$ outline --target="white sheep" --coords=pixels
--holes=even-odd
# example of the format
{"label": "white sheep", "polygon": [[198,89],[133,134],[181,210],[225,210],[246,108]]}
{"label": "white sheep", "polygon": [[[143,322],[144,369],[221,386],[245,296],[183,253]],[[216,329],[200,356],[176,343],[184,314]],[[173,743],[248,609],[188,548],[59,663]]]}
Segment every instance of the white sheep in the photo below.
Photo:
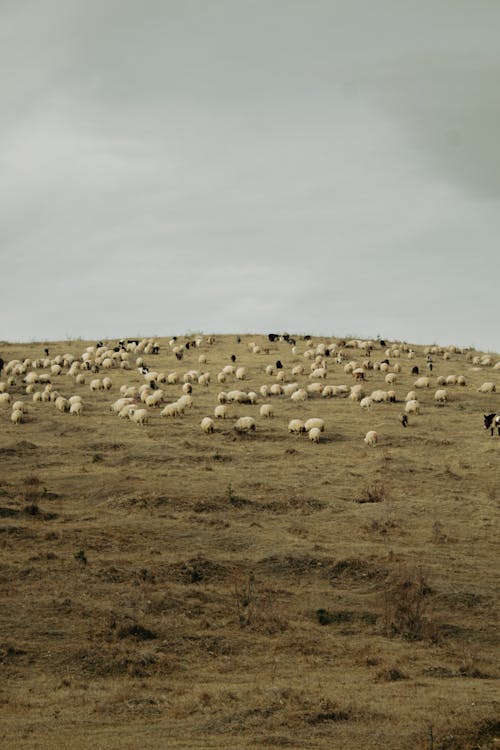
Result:
{"label": "white sheep", "polygon": [[235,375],[236,379],[241,380],[247,379],[246,378],[247,372],[245,367],[240,367],[236,370]]}
{"label": "white sheep", "polygon": [[435,402],[440,404],[444,404],[447,402],[448,398],[448,392],[444,389],[439,389],[435,391],[434,398]]}
{"label": "white sheep", "polygon": [[308,432],[308,436],[309,440],[314,441],[312,442],[319,443],[320,441],[321,433],[320,429],[316,427],[312,427]]}
{"label": "white sheep", "polygon": [[364,440],[367,446],[371,447],[375,447],[378,441],[378,435],[376,431],[375,430],[371,430],[366,433]]}
{"label": "white sheep", "polygon": [[177,402],[172,402],[174,403],[167,404],[160,413],[160,417],[174,417],[182,416],[184,412],[184,407]]}
{"label": "white sheep", "polygon": [[269,391],[269,395],[273,395],[277,396],[282,395],[283,391],[283,390],[282,386],[278,383],[274,383],[270,386]]}
{"label": "white sheep", "polygon": [[417,414],[417,416],[420,412],[420,405],[418,400],[414,399],[406,402],[405,408],[405,412],[408,414],[412,413],[413,414]]}
{"label": "white sheep", "polygon": [[303,421],[299,419],[292,419],[288,425],[288,432],[294,434],[301,434],[305,432],[305,426]]}
{"label": "white sheep", "polygon": [[107,377],[104,377],[102,380],[102,385],[103,389],[108,390],[110,390],[112,387],[112,382],[111,378]]}
{"label": "white sheep", "polygon": [[409,391],[404,400],[407,402],[418,399],[415,391]]}
{"label": "white sheep", "polygon": [[93,391],[103,390],[104,388],[103,384],[101,379],[92,379],[90,383],[90,390]]}
{"label": "white sheep", "polygon": [[426,376],[422,376],[417,379],[414,383],[414,387],[417,388],[428,388],[430,385],[430,378]]}
{"label": "white sheep", "polygon": [[0,404],[6,404],[10,403],[11,399],[10,394],[7,392],[2,392],[4,393],[0,393]]}
{"label": "white sheep", "polygon": [[459,375],[457,378],[457,384],[462,387],[466,386],[466,379],[463,375]]}
{"label": "white sheep", "polygon": [[371,397],[372,401],[376,403],[387,402],[389,399],[388,393],[386,391],[382,390],[376,390],[371,393]]}
{"label": "white sheep", "polygon": [[14,424],[18,424],[23,422],[23,412],[17,409],[11,412],[11,422]]}
{"label": "white sheep", "polygon": [[85,375],[81,373],[79,373],[75,378],[75,383],[81,385],[85,384],[86,380],[85,379]]}
{"label": "white sheep", "polygon": [[302,388],[300,388],[292,393],[290,397],[291,401],[296,402],[306,401],[308,398],[308,394],[306,390]]}
{"label": "white sheep", "polygon": [[243,416],[238,419],[234,427],[235,430],[239,432],[247,432],[256,430],[256,426],[255,421],[252,417],[248,416]]}
{"label": "white sheep", "polygon": [[364,399],[363,397],[359,403],[360,407],[365,410],[369,410],[372,408],[373,402],[372,398],[368,396],[364,397]]}
{"label": "white sheep", "polygon": [[260,416],[268,418],[274,417],[274,413],[272,405],[266,403],[261,405],[259,410]]}
{"label": "white sheep", "polygon": [[325,424],[323,419],[319,418],[309,418],[304,425],[305,430],[308,432],[313,428],[318,428],[322,433],[325,429]]}
{"label": "white sheep", "polygon": [[192,408],[193,404],[193,400],[191,395],[189,394],[184,394],[179,398],[177,402],[183,409],[188,408]]}
{"label": "white sheep", "polygon": [[129,419],[139,426],[143,426],[147,424],[148,420],[148,413],[146,409],[132,409],[129,413]]}
{"label": "white sheep", "polygon": [[477,390],[482,393],[489,393],[496,392],[496,387],[494,383],[492,382],[484,382]]}
{"label": "white sheep", "polygon": [[214,416],[218,419],[226,419],[229,414],[229,409],[227,405],[225,404],[221,404],[217,406],[216,406],[214,410]]}
{"label": "white sheep", "polygon": [[12,405],[12,410],[14,411],[18,410],[24,413],[26,411],[26,407],[23,401],[15,401]]}
{"label": "white sheep", "polygon": [[76,401],[70,405],[69,413],[72,415],[81,416],[83,411],[83,403],[80,401]]}
{"label": "white sheep", "polygon": [[214,432],[214,424],[213,420],[209,417],[204,417],[201,421],[200,425],[203,432],[207,434],[210,434]]}
{"label": "white sheep", "polygon": [[55,401],[55,406],[58,410],[62,412],[66,412],[70,410],[70,405],[68,401],[65,397],[61,396],[58,396]]}

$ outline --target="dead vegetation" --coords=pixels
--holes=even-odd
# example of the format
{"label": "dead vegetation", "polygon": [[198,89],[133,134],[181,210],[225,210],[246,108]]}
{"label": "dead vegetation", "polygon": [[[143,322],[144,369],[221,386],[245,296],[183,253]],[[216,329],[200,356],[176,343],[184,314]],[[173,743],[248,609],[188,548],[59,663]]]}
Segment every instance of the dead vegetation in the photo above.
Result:
{"label": "dead vegetation", "polygon": [[[56,379],[60,392],[81,394],[87,407],[81,419],[57,412],[52,404],[32,404],[19,377],[10,391],[28,404],[28,417],[22,425],[11,425],[7,407],[0,406],[0,544],[2,559],[0,653],[3,746],[11,748],[70,747],[75,750],[161,747],[184,748],[421,748],[425,750],[490,750],[498,744],[498,712],[496,532],[499,439],[482,430],[482,413],[499,409],[495,394],[478,394],[477,387],[494,373],[473,370],[465,355],[453,354],[451,362],[434,362],[434,376],[463,371],[470,386],[457,390],[445,409],[433,409],[433,392],[419,394],[423,410],[403,430],[398,418],[404,394],[412,387],[411,366],[426,367],[420,347],[415,360],[402,360],[397,385],[398,403],[376,404],[369,414],[347,399],[312,397],[299,406],[283,396],[273,398],[274,419],[258,420],[255,434],[239,436],[232,429],[236,416],[257,415],[258,406],[231,405],[231,419],[217,421],[213,436],[200,433],[200,419],[213,413],[220,386],[193,387],[193,408],[180,420],[160,420],[156,411],[143,429],[109,411],[120,385],[143,382],[137,371],[110,370],[114,389],[93,394],[63,374]],[[275,381],[264,373],[265,365],[280,358],[288,375],[293,365],[304,364],[302,339],[295,358],[286,342],[273,343],[270,354],[251,354],[246,346],[250,338],[265,347],[264,337],[225,337],[204,348],[213,377],[234,354],[247,371],[246,391]],[[287,433],[288,420],[300,416],[324,416],[326,427],[319,445]],[[197,365],[198,350],[188,350],[179,364],[162,338],[159,356],[149,358],[157,370],[184,372]],[[3,359],[41,356],[41,345],[3,344]],[[330,361],[327,382],[351,384],[342,367]],[[51,353],[82,352],[86,342],[51,343]],[[362,438],[371,427],[379,433],[379,445],[367,450]],[[383,374],[369,370],[367,390],[383,387]],[[180,393],[180,385],[164,387],[170,401]]]}

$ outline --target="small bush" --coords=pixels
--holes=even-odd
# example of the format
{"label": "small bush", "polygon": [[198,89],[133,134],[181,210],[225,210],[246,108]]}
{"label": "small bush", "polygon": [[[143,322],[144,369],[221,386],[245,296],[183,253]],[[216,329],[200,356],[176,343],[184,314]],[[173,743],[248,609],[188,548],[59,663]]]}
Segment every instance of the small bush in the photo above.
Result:
{"label": "small bush", "polygon": [[400,570],[386,579],[383,590],[384,606],[384,624],[386,636],[401,636],[410,640],[424,639],[426,638],[435,639],[437,630],[430,618],[431,595],[432,591],[420,569],[409,568]]}

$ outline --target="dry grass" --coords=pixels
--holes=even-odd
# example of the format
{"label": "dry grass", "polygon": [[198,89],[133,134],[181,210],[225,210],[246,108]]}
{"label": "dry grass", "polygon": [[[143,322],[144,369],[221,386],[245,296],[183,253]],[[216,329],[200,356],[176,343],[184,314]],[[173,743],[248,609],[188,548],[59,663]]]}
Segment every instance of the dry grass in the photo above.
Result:
{"label": "dry grass", "polygon": [[[400,403],[377,404],[368,414],[348,399],[314,397],[298,405],[283,397],[272,397],[274,419],[259,418],[258,406],[230,405],[231,420],[216,420],[214,435],[202,434],[199,421],[213,412],[220,389],[256,390],[275,381],[263,369],[279,357],[290,380],[291,366],[308,362],[283,342],[272,344],[269,353],[250,354],[247,341],[269,346],[264,336],[228,336],[190,352],[178,363],[163,338],[159,355],[146,357],[151,367],[162,372],[196,370],[199,351],[207,354],[212,385],[193,387],[194,406],[181,420],[161,419],[156,409],[143,429],[109,411],[121,384],[142,384],[139,372],[112,369],[113,390],[94,393],[64,374],[52,379],[63,395],[82,394],[86,408],[81,419],[58,412],[52,403],[32,403],[19,376],[9,392],[29,405],[25,423],[12,426],[9,406],[0,405],[0,542],[3,567],[1,583],[2,748],[147,749],[159,748],[419,748],[423,750],[484,749],[498,746],[497,591],[496,517],[500,440],[482,429],[482,412],[499,411],[497,394],[479,394],[476,387],[497,375],[489,368],[474,370],[464,355],[453,354],[449,362],[435,357],[433,376],[464,373],[469,386],[449,388],[453,398],[440,410],[433,406],[434,387],[419,393],[423,411],[404,429],[399,422],[401,400],[413,384],[412,365],[426,366],[421,347],[415,360],[402,359],[396,390]],[[326,428],[319,445],[286,432],[290,418],[324,417]],[[248,380],[218,386],[215,376],[233,353],[248,370]],[[44,344],[2,344],[3,359],[42,357]],[[326,383],[352,385],[351,377],[331,358]],[[255,416],[256,434],[238,435],[232,428],[237,416]],[[79,356],[88,342],[50,343],[51,356],[68,351]],[[366,392],[385,387],[383,373],[369,370]],[[379,432],[379,445],[369,449],[362,440],[369,428]],[[178,397],[181,385],[163,386],[169,401]],[[293,380],[307,386],[307,373]],[[378,349],[371,360],[385,358]]]}

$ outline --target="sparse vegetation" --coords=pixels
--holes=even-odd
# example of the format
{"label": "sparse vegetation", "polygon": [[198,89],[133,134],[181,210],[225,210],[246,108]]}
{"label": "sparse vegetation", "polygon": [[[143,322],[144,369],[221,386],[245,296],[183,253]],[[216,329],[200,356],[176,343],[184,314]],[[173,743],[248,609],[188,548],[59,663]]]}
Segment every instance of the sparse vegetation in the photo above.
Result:
{"label": "sparse vegetation", "polygon": [[[412,365],[426,371],[422,346],[413,360],[398,358],[397,403],[376,403],[368,413],[347,398],[313,395],[298,405],[285,396],[273,396],[274,419],[259,419],[258,404],[229,404],[231,418],[216,420],[214,434],[201,434],[200,419],[212,413],[220,389],[215,377],[233,354],[248,373],[243,388],[258,393],[261,383],[275,383],[264,367],[280,358],[288,380],[293,366],[306,363],[300,386],[310,383],[304,340],[297,336],[298,355],[287,344],[256,335],[217,337],[215,345],[202,346],[213,379],[209,388],[193,384],[193,405],[182,418],[162,419],[154,408],[144,428],[116,416],[109,407],[123,385],[139,386],[144,377],[136,370],[110,369],[113,390],[92,393],[62,372],[52,383],[63,395],[82,394],[86,408],[79,419],[57,411],[52,403],[33,403],[20,378],[10,388],[13,399],[27,401],[30,419],[12,426],[7,408],[0,405],[0,542],[2,561],[0,648],[3,745],[14,750],[49,747],[155,750],[168,742],[171,748],[343,748],[451,750],[493,749],[498,731],[498,689],[495,558],[498,438],[483,429],[482,412],[498,411],[497,394],[478,394],[485,372],[475,370],[465,354],[453,354],[450,362],[434,359],[434,375],[464,372],[468,386],[455,389],[446,409],[433,409],[433,388],[419,390],[422,409],[404,429],[398,419],[403,397],[413,386]],[[170,402],[180,394],[183,373],[199,367],[197,349],[186,349],[180,362],[161,338],[159,354],[147,358],[158,372],[178,371],[179,384],[161,384]],[[48,344],[52,357],[69,351],[78,354],[94,342],[2,344],[2,358],[39,358]],[[290,419],[324,417],[325,431],[318,445],[286,431]],[[326,383],[351,385],[351,377],[330,356]],[[238,416],[255,416],[256,434],[240,438],[232,428]],[[367,392],[384,386],[383,373],[369,369],[364,384]],[[365,448],[362,437],[374,427],[380,437],[376,447]],[[375,342],[371,360],[383,359],[385,351]],[[262,348],[258,355],[248,349],[253,340]],[[350,360],[365,355],[346,348]]]}

